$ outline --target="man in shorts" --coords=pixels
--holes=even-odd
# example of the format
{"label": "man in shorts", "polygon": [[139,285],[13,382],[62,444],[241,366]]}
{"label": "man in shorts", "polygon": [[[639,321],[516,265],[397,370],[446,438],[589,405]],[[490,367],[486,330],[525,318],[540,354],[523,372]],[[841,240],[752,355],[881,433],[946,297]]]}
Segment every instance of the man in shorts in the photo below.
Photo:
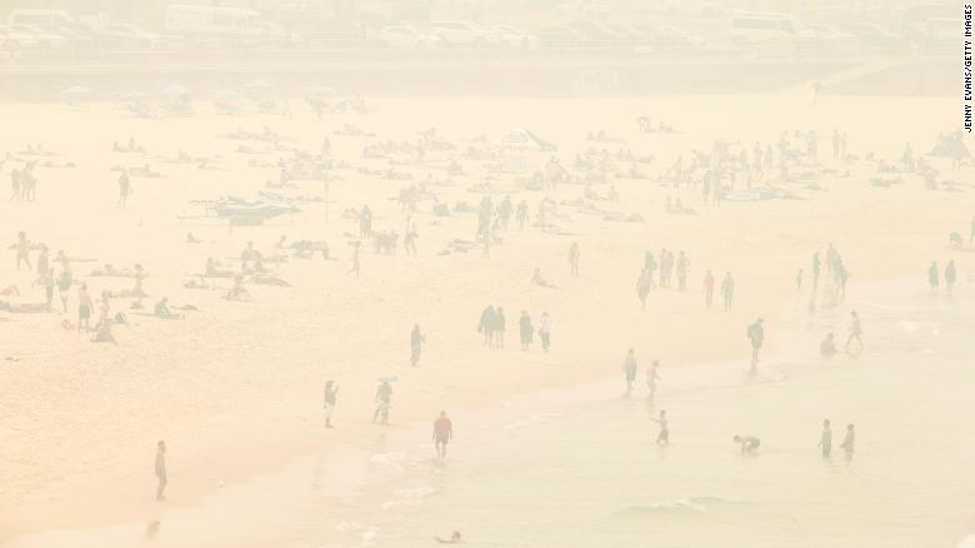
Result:
{"label": "man in shorts", "polygon": [[447,450],[447,446],[452,439],[452,422],[447,416],[445,411],[441,411],[439,416],[434,423],[433,438],[437,452],[438,459],[442,461],[446,458]]}

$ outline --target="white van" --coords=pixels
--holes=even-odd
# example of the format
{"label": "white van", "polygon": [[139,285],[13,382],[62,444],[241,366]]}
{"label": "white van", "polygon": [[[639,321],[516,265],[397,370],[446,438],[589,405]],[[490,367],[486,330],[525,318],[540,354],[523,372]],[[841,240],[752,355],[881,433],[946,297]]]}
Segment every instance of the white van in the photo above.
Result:
{"label": "white van", "polygon": [[164,28],[168,32],[189,36],[223,38],[252,39],[267,38],[271,33],[271,27],[259,12],[246,9],[197,5],[171,5],[167,8]]}
{"label": "white van", "polygon": [[13,25],[19,24],[40,27],[46,27],[61,26],[71,28],[77,26],[77,21],[65,11],[48,9],[13,9],[8,16],[8,24]]}
{"label": "white van", "polygon": [[806,28],[792,15],[777,13],[741,13],[732,16],[729,33],[729,38],[735,41],[744,43],[755,42],[778,41],[813,38],[814,34],[811,30]]}

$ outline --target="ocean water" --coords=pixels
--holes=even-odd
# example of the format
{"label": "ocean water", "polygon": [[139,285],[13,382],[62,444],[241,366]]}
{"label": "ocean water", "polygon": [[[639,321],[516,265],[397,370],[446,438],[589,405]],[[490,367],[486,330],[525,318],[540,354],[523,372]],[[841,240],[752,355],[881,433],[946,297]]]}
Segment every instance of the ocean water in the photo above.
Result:
{"label": "ocean water", "polygon": [[[520,548],[655,547],[659,548],[782,547],[927,548],[975,545],[975,421],[975,362],[972,355],[975,314],[969,287],[951,296],[931,296],[912,281],[855,287],[844,306],[810,312],[806,295],[795,300],[788,323],[768,326],[767,337],[776,350],[762,360],[757,376],[748,375],[746,360],[661,370],[656,401],[649,401],[641,378],[635,395],[625,398],[623,377],[571,390],[553,391],[508,401],[493,410],[470,415],[455,413],[456,437],[446,464],[436,463],[427,423],[336,452],[297,462],[275,473],[230,487],[197,506],[167,509],[151,521],[91,530],[53,531],[12,542],[13,548],[76,546],[268,546],[288,548],[425,547],[458,529],[466,546]],[[861,313],[866,350],[824,361],[818,357],[819,341],[832,330],[843,347],[850,309]],[[831,459],[822,459],[817,446],[823,418],[833,423],[834,451]],[[742,456],[731,438],[737,433],[758,436],[763,441],[755,456]],[[671,445],[656,446],[658,425],[650,420],[663,408],[669,413]],[[838,447],[848,422],[857,425],[857,451],[849,461]],[[646,365],[652,356],[637,356]]]}
{"label": "ocean water", "polygon": [[[975,378],[972,337],[975,332],[975,309],[962,295],[932,297],[911,283],[891,283],[859,288],[842,307],[809,313],[804,299],[797,301],[793,320],[787,326],[771,326],[768,335],[779,339],[778,352],[764,360],[756,377],[748,376],[744,362],[706,364],[672,371],[662,367],[656,402],[647,402],[645,389],[624,399],[622,378],[575,394],[531,409],[512,403],[507,423],[459,425],[455,456],[439,467],[419,456],[432,450],[420,445],[400,459],[401,476],[389,485],[377,486],[327,515],[343,526],[337,535],[322,523],[323,546],[431,546],[433,536],[461,531],[466,545],[490,547],[560,548],[652,546],[665,548],[764,547],[955,547],[975,531],[975,422]],[[827,331],[834,331],[842,349],[850,309],[858,310],[864,323],[866,350],[824,362],[818,358],[818,344]],[[824,461],[817,448],[822,419],[832,419],[834,454]],[[666,408],[670,421],[671,446],[656,447],[657,424],[648,420]],[[763,441],[756,455],[743,458],[732,438],[735,433],[756,435]],[[849,461],[838,448],[848,422],[856,423],[857,451]],[[475,428],[476,448],[465,440],[465,428]]]}

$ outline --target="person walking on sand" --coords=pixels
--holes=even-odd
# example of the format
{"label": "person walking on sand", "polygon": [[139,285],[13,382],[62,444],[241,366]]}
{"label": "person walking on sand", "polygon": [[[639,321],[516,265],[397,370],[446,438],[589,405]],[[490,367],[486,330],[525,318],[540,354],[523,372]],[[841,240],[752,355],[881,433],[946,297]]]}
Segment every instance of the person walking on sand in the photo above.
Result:
{"label": "person walking on sand", "polygon": [[846,460],[852,460],[855,449],[855,433],[854,424],[851,423],[847,425],[847,429],[840,447],[844,450]]}
{"label": "person walking on sand", "polygon": [[944,274],[944,278],[946,286],[947,291],[949,295],[953,293],[953,287],[956,280],[956,269],[954,260],[950,260],[945,268]]}
{"label": "person walking on sand", "polygon": [[550,341],[552,322],[551,317],[547,311],[543,311],[539,319],[539,327],[538,331],[542,342],[543,351],[548,352],[550,345]]}
{"label": "person walking on sand", "polygon": [[154,467],[157,480],[157,484],[156,501],[165,501],[165,491],[168,481],[166,462],[166,445],[164,441],[160,440],[157,444],[157,448]]}
{"label": "person walking on sand", "polygon": [[656,442],[659,445],[664,446],[669,445],[669,431],[667,414],[666,410],[660,410],[658,419],[650,419],[651,421],[656,422],[660,425],[660,428]]}
{"label": "person walking on sand", "polygon": [[523,351],[527,351],[533,340],[534,330],[530,316],[522,309],[519,321],[519,330],[520,340]]}
{"label": "person walking on sand", "polygon": [[752,348],[751,369],[754,372],[757,368],[759,351],[763,345],[764,339],[764,323],[762,318],[758,318],[755,322],[748,326],[746,333],[751,343]]}
{"label": "person walking on sand", "polygon": [[655,397],[656,389],[656,381],[661,379],[660,378],[657,372],[659,365],[659,360],[653,360],[650,367],[647,369],[646,376],[646,383],[648,391],[648,400],[652,403]]}
{"label": "person walking on sand", "polygon": [[391,398],[393,391],[391,384],[388,380],[383,380],[377,389],[374,400],[377,404],[372,421],[374,423],[381,417],[383,425],[387,425],[388,421]]}
{"label": "person walking on sand", "polygon": [[425,337],[422,333],[418,324],[415,324],[410,334],[411,356],[411,366],[416,367],[420,358],[422,345],[425,343]]}
{"label": "person walking on sand", "polygon": [[433,439],[437,453],[437,457],[441,461],[445,460],[447,453],[447,447],[452,438],[453,432],[451,419],[447,416],[446,411],[441,410],[439,417],[435,421],[433,431]]}
{"label": "person walking on sand", "polygon": [[735,284],[729,272],[726,273],[721,285],[721,292],[724,303],[724,311],[728,312],[731,310],[733,301]]}
{"label": "person walking on sand", "polygon": [[936,261],[932,261],[929,267],[928,272],[928,279],[930,287],[932,292],[937,293],[939,289],[939,277],[940,275],[938,266]]}
{"label": "person walking on sand", "polygon": [[579,270],[580,250],[578,242],[573,241],[569,248],[568,257],[570,268],[570,272],[572,276],[579,276]]}
{"label": "person walking on sand", "polygon": [[823,459],[829,458],[831,454],[832,440],[832,433],[830,427],[830,421],[826,418],[823,422],[823,429],[821,433],[820,441],[818,445],[821,450],[821,454]]}
{"label": "person walking on sand", "polygon": [[863,349],[863,343],[861,338],[862,330],[860,320],[857,311],[851,311],[851,325],[848,339],[847,339],[845,347],[846,352],[849,352],[851,344],[854,339],[856,340],[861,350]]}
{"label": "person walking on sand", "polygon": [[711,271],[712,270],[707,270],[704,280],[703,284],[703,288],[705,296],[705,300],[707,308],[711,309],[713,300],[713,296],[715,285],[715,279]]}
{"label": "person walking on sand", "polygon": [[638,367],[633,348],[629,348],[623,364],[623,368],[625,373],[626,383],[626,396],[629,396],[632,392],[634,383],[636,379]]}
{"label": "person walking on sand", "polygon": [[339,389],[338,385],[332,380],[328,380],[326,383],[324,393],[324,404],[326,423],[325,425],[327,429],[333,429],[332,420],[337,402],[337,396]]}

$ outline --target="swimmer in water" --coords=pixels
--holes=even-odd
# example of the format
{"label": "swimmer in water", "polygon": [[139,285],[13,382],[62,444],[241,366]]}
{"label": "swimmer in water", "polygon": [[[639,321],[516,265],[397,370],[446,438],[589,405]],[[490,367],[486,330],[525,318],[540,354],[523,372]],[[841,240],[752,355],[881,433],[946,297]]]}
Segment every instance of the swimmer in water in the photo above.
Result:
{"label": "swimmer in water", "polygon": [[445,544],[457,544],[461,542],[461,533],[458,531],[454,531],[449,538],[443,538],[438,536],[434,538],[438,543]]}
{"label": "swimmer in water", "polygon": [[734,442],[740,444],[741,452],[742,455],[751,454],[755,453],[760,444],[760,440],[757,437],[745,435],[738,435],[736,434],[733,439]]}
{"label": "swimmer in water", "polygon": [[669,432],[667,414],[666,410],[660,410],[659,419],[649,419],[660,424],[660,429],[656,443],[659,445],[669,445]]}
{"label": "swimmer in water", "polygon": [[851,460],[853,456],[855,447],[855,430],[854,425],[851,423],[847,425],[847,430],[840,447],[844,450],[845,457],[847,460]]}

